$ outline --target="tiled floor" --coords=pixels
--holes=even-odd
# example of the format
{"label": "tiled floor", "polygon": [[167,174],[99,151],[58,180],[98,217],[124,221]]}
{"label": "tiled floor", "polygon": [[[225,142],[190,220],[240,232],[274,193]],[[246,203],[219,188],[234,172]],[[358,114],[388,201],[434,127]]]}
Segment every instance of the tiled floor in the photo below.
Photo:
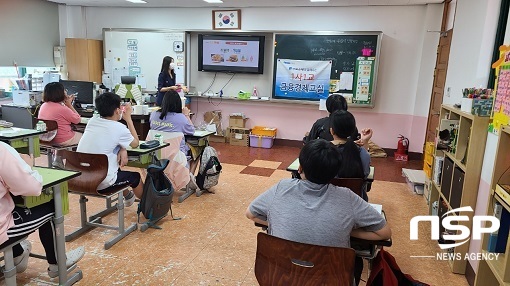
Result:
{"label": "tiled floor", "polygon": [[[86,247],[86,254],[79,266],[85,276],[77,285],[257,285],[253,270],[255,256],[257,227],[243,215],[248,204],[258,195],[281,179],[291,177],[285,169],[298,155],[299,148],[275,146],[271,149],[261,149],[213,143],[219,153],[220,160],[224,166],[219,185],[215,187],[216,194],[206,193],[200,197],[192,196],[182,203],[175,203],[173,207],[174,216],[183,220],[172,220],[169,216],[160,223],[162,230],[150,229],[143,233],[137,230],[108,250],[103,249],[104,241],[113,235],[112,231],[102,229],[94,230],[66,245],[68,249],[82,245]],[[410,255],[435,255],[439,250],[436,243],[424,238],[413,242],[409,241],[409,219],[415,215],[428,213],[424,198],[410,193],[401,175],[401,167],[420,169],[421,162],[396,163],[390,158],[371,160],[376,169],[375,181],[369,194],[371,202],[382,204],[393,232],[393,246],[386,249],[394,256],[404,272],[410,274],[415,278],[431,285],[467,285],[464,276],[452,274],[449,270],[447,262],[430,259],[411,258]],[[28,271],[18,275],[19,285],[55,285],[57,281],[48,277],[46,273],[47,264],[43,261],[31,258]],[[70,194],[71,212],[65,219],[66,234],[79,226],[78,196]],[[100,199],[91,198],[89,202],[91,213],[100,209],[104,202]],[[126,209],[126,222],[136,222],[136,206]],[[37,235],[30,235],[36,253],[43,253]],[[104,221],[114,221],[116,217],[112,215]],[[423,225],[422,233],[429,233]],[[37,162],[45,162],[43,157]]]}

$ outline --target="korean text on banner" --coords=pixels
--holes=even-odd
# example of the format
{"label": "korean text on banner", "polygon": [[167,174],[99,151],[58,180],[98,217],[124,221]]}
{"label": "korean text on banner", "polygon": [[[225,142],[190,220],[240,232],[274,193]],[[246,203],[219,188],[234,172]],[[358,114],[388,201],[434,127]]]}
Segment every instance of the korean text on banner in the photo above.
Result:
{"label": "korean text on banner", "polygon": [[329,93],[329,86],[331,71],[331,61],[312,61],[302,60],[278,59],[276,74],[275,95],[281,97],[295,98],[312,99],[324,99],[328,97]]}

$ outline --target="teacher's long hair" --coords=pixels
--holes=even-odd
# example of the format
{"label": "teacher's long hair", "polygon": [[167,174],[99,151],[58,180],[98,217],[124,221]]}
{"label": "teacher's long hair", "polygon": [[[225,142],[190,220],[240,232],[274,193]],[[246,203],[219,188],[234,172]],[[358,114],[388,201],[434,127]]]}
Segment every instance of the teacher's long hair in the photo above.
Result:
{"label": "teacher's long hair", "polygon": [[356,129],[356,122],[354,117],[350,112],[343,110],[337,110],[330,115],[330,125],[334,134],[341,139],[346,140],[346,142],[343,147],[342,154],[342,163],[338,175],[339,178],[364,178],[363,166],[361,161],[360,150],[359,146],[354,141],[353,135]]}
{"label": "teacher's long hair", "polygon": [[[168,72],[168,71],[170,68],[170,63],[174,62],[174,60],[173,58],[169,56],[165,56],[163,59],[161,70],[161,72]],[[174,78],[175,78],[175,71],[172,69],[170,72],[171,77]]]}

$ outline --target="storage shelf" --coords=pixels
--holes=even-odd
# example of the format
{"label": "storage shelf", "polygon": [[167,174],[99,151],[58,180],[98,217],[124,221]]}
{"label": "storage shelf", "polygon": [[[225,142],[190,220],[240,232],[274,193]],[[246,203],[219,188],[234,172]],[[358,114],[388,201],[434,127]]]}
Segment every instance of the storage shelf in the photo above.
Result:
{"label": "storage shelf", "polygon": [[[448,129],[451,134],[450,145],[455,152],[455,154],[446,150],[437,150],[434,157],[444,157],[445,159],[441,176],[441,185],[433,184],[439,194],[435,198],[441,198],[449,211],[452,211],[452,204],[455,208],[468,206],[475,209],[477,199],[484,153],[487,135],[487,129],[490,119],[489,117],[482,117],[474,115],[469,112],[465,112],[451,105],[442,104],[440,112],[438,125],[436,129],[436,138],[438,138],[440,130]],[[452,272],[459,274],[465,274],[466,260],[454,260],[449,262]],[[469,245],[465,244],[455,248],[455,253],[460,253],[463,257],[469,250]],[[456,131],[453,132],[452,125],[456,125]],[[471,225],[462,223],[467,227],[471,229]],[[450,215],[460,215],[455,212]],[[429,208],[433,205],[429,203]],[[447,199],[444,193],[448,195]],[[465,159],[464,163],[461,161]]]}
{"label": "storage shelf", "polygon": [[472,113],[465,112],[460,110],[460,108],[457,108],[452,105],[443,104],[442,107],[443,108],[448,110],[463,117],[473,120],[475,119],[475,115],[470,114]]}
{"label": "storage shelf", "polygon": [[494,196],[495,200],[497,200],[506,210],[510,212],[510,205],[507,204],[505,200],[504,200],[498,195],[493,191]]}
{"label": "storage shelf", "polygon": [[[439,194],[440,196],[446,204],[448,209],[448,211],[452,210],[452,208],[449,203],[447,199],[445,198],[444,193],[443,195],[439,189]],[[454,215],[456,215],[456,213],[451,213]]]}
{"label": "storage shelf", "polygon": [[[492,271],[499,283],[503,285],[510,285],[510,282],[505,282],[503,279],[504,272],[504,268],[505,254],[501,253],[498,258],[497,260],[484,260]],[[489,252],[485,250],[482,250],[482,254],[485,254]]]}
{"label": "storage shelf", "polygon": [[444,151],[445,157],[446,157],[450,158],[454,163],[456,166],[460,167],[460,169],[464,172],[466,172],[466,168],[465,164],[464,164],[459,160],[455,158],[455,155],[450,152]]}
{"label": "storage shelf", "polygon": [[[492,216],[494,212],[494,203],[498,202],[508,211],[510,211],[510,204],[500,196],[500,192],[502,191],[501,195],[506,196],[506,192],[497,184],[509,184],[510,178],[507,173],[510,166],[510,126],[503,126],[499,135],[496,151],[491,181],[490,196],[487,203],[486,215]],[[510,273],[507,272],[510,268],[510,256],[509,258],[510,241],[508,241],[505,247],[506,253],[500,254],[497,260],[484,260],[480,261],[479,268],[475,278],[475,286],[498,285],[503,285],[510,286]],[[490,234],[484,234],[482,241],[482,254],[490,253],[487,250],[490,238]]]}

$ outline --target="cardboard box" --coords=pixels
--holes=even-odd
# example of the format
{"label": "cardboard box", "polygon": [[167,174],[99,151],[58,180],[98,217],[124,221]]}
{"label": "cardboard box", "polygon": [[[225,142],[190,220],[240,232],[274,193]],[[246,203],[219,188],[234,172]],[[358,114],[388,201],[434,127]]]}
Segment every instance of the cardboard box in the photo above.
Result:
{"label": "cardboard box", "polygon": [[231,127],[230,128],[230,145],[243,146],[249,146],[249,135],[251,130],[247,128]]}
{"label": "cardboard box", "polygon": [[246,125],[246,121],[249,119],[239,115],[230,115],[229,120],[229,126],[231,127],[235,127],[244,128]]}
{"label": "cardboard box", "polygon": [[225,135],[223,134],[223,130],[221,124],[222,115],[220,110],[215,110],[217,111],[209,111],[204,113],[204,122],[207,124],[215,124],[217,133],[215,135],[221,136]]}

